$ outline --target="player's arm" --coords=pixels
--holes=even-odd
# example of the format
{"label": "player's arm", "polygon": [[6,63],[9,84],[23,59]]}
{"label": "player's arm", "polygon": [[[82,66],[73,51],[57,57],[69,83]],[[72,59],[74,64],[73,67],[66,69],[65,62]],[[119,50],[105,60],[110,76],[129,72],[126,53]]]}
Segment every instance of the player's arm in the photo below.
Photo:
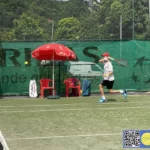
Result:
{"label": "player's arm", "polygon": [[109,77],[112,73],[113,75],[113,71],[111,71],[108,73]]}
{"label": "player's arm", "polygon": [[98,61],[101,63],[105,60],[103,58]]}
{"label": "player's arm", "polygon": [[114,58],[110,57],[107,58],[110,60],[116,60]]}
{"label": "player's arm", "polygon": [[101,61],[101,63],[109,59],[107,58],[109,57],[105,57],[99,60],[100,63]]}
{"label": "player's arm", "polygon": [[109,77],[112,73],[113,75],[113,71],[108,72],[110,73],[104,74],[102,75],[105,77]]}

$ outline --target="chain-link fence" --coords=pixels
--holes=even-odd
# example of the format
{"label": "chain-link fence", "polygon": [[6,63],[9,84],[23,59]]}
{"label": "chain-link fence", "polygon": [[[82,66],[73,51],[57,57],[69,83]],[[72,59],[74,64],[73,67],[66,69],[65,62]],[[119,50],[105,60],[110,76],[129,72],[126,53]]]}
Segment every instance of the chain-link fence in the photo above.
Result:
{"label": "chain-link fence", "polygon": [[[89,41],[85,42],[69,41],[61,41],[61,43],[71,48],[75,53],[78,58],[74,61],[55,61],[55,67],[54,71],[55,79],[55,84],[58,94],[65,94],[65,89],[64,80],[71,77],[77,77],[81,82],[81,88],[83,79],[87,79],[91,81],[91,93],[99,93],[99,89],[98,86],[103,79],[101,75],[103,72],[103,64],[99,63],[99,61],[101,58],[101,54],[106,51],[110,53],[111,57],[113,57],[117,59],[121,58],[125,59],[128,63],[128,67],[123,67],[112,61],[114,69],[115,80],[114,89],[125,89],[137,91],[146,91],[150,90],[150,51],[149,53],[150,41],[134,40],[127,41]],[[0,52],[0,93],[9,94],[27,94],[29,91],[29,84],[30,80],[35,79],[39,89],[39,80],[42,78],[48,78],[52,79],[52,60],[44,65],[41,62],[31,58],[31,52],[37,47],[44,44],[46,42],[2,42]],[[25,61],[29,61],[26,66]],[[60,41],[56,42],[60,43]]]}
{"label": "chain-link fence", "polygon": [[[122,68],[115,64],[114,65],[116,78],[118,82],[115,82],[114,88],[124,88],[138,90],[149,90],[150,88],[150,42],[150,0],[49,0],[51,1],[43,0],[42,1],[36,0],[17,1],[7,0],[1,0],[0,5],[0,37],[1,41],[0,46],[0,93],[27,93],[29,82],[34,77],[38,82],[41,77],[46,77],[51,78],[52,75],[51,70],[52,65],[46,66],[44,67],[31,58],[31,51],[43,44],[52,42],[61,43],[69,47],[76,53],[78,64],[73,64],[71,68],[68,64],[60,63],[55,63],[56,70],[55,71],[55,83],[60,94],[65,92],[63,81],[66,77],[76,76],[82,83],[82,79],[89,78],[89,74],[100,70],[95,70],[96,67],[100,58],[100,54],[106,51],[116,58],[124,58],[128,63],[128,67]],[[91,88],[92,92],[98,92],[98,85],[101,79],[99,75],[92,74],[90,78],[91,82]],[[72,74],[73,68],[80,71],[77,75],[75,70]],[[28,60],[28,64],[26,67],[23,63]],[[86,62],[90,62],[91,64],[86,64]],[[19,87],[18,90],[14,87]]]}

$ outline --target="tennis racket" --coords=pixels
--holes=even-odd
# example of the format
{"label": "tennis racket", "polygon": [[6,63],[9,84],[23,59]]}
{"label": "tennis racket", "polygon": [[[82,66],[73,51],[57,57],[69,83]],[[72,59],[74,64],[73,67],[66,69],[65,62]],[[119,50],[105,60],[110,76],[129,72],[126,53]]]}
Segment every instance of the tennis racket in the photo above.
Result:
{"label": "tennis racket", "polygon": [[108,58],[114,61],[120,65],[124,67],[128,66],[128,64],[126,60],[120,59],[115,59],[111,57]]}

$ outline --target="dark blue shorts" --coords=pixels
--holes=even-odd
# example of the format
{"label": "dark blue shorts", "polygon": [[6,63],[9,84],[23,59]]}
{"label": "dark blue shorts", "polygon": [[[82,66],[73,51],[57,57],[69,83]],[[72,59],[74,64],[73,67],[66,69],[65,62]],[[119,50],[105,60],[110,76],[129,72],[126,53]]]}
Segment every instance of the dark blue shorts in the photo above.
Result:
{"label": "dark blue shorts", "polygon": [[102,86],[106,86],[108,90],[109,89],[112,89],[113,87],[114,81],[105,80],[104,79],[101,83]]}

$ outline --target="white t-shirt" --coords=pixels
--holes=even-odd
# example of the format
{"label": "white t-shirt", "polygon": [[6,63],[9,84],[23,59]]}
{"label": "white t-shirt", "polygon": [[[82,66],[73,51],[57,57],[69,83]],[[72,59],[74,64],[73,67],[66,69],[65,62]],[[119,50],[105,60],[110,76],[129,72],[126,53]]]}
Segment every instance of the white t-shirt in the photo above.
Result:
{"label": "white t-shirt", "polygon": [[[113,67],[111,62],[109,61],[105,62],[103,62],[104,64],[104,74],[109,74],[107,73],[113,72]],[[114,81],[115,77],[114,79],[114,74],[113,73],[107,77],[104,77],[104,80]]]}

